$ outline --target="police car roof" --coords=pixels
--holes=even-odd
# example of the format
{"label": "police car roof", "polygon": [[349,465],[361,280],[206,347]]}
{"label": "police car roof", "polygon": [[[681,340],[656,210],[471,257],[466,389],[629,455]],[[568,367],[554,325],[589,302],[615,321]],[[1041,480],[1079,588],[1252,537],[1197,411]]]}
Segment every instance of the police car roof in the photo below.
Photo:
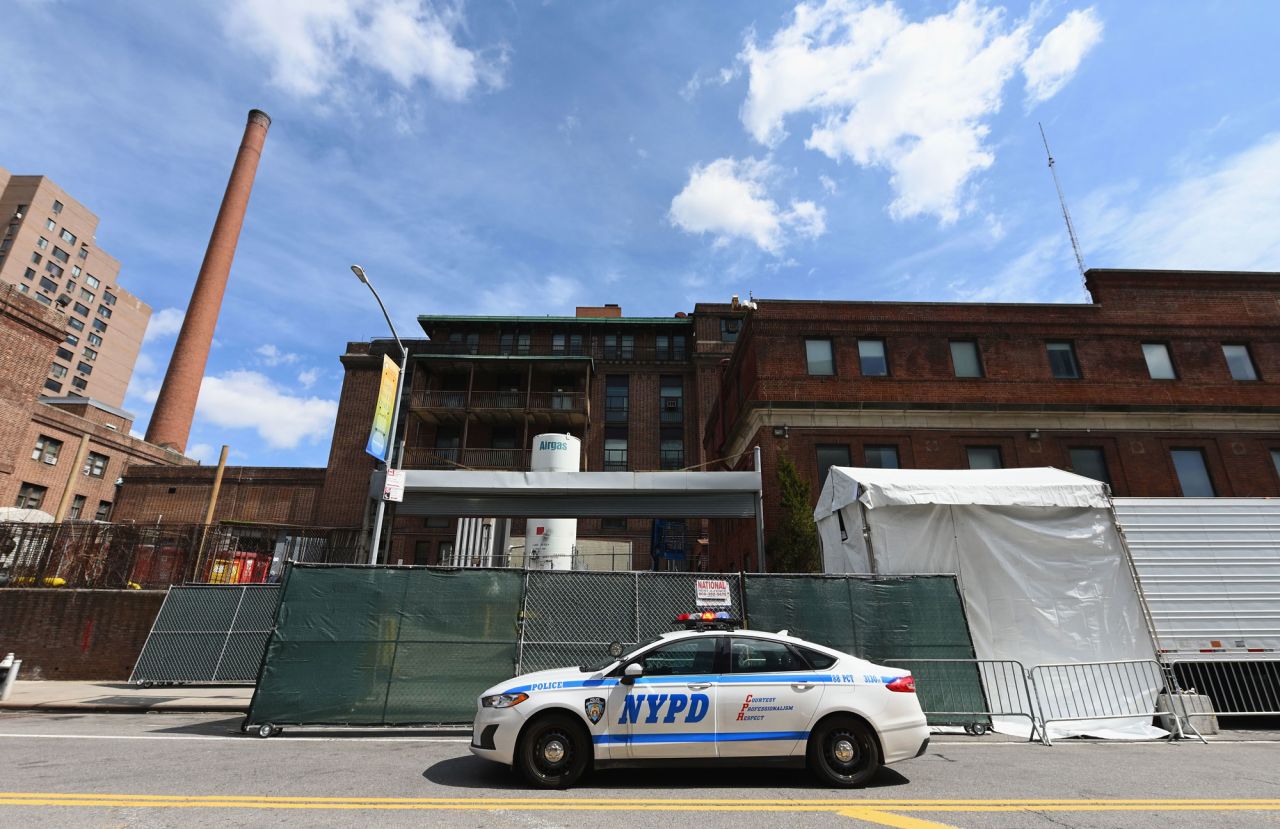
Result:
{"label": "police car roof", "polygon": [[820,649],[835,654],[849,655],[835,649],[795,637],[786,632],[774,632],[745,628],[739,628],[730,630],[715,629],[707,630],[690,630],[674,631],[661,634],[662,639],[669,639],[730,634],[731,635],[745,635],[754,637],[798,644],[807,647]]}

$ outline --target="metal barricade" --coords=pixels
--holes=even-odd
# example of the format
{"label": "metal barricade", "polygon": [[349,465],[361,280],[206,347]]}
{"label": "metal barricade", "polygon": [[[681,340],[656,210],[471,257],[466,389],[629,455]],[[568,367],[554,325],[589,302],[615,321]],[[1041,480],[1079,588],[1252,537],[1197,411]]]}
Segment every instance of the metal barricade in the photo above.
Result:
{"label": "metal barricade", "polygon": [[[1118,661],[1048,664],[1033,667],[1028,676],[1040,709],[1045,745],[1052,745],[1048,732],[1048,723],[1070,721],[1145,720],[1149,722],[1158,715],[1156,702],[1160,694],[1176,687],[1172,677],[1154,660],[1122,660]],[[1174,728],[1168,738],[1184,738],[1185,708],[1180,694],[1172,693],[1168,695],[1174,715]],[[1192,732],[1203,741],[1203,737],[1191,726]]]}
{"label": "metal barricade", "polygon": [[1009,660],[946,659],[890,659],[886,664],[909,669],[915,678],[917,695],[932,726],[963,726],[966,732],[980,736],[991,727],[993,717],[1027,718],[1031,727],[1029,741],[1040,740],[1048,744],[1038,720],[1036,699],[1025,668],[1019,661]]}
{"label": "metal barricade", "polygon": [[[1185,717],[1205,717],[1280,716],[1280,662],[1270,661],[1205,659],[1207,660],[1175,660],[1170,666],[1178,690],[1183,693],[1206,696],[1212,701],[1213,711],[1184,710]],[[1185,698],[1182,705],[1186,709]]]}

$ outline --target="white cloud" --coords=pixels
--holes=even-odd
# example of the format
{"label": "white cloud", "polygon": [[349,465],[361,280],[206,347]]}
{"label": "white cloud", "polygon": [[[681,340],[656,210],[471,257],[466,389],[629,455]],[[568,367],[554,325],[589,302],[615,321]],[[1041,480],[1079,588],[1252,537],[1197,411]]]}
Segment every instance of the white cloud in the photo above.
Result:
{"label": "white cloud", "polygon": [[908,21],[892,2],[868,3],[855,0],[797,4],[792,22],[761,46],[751,34],[738,58],[749,70],[749,91],[741,110],[742,123],[755,140],[767,146],[777,146],[786,136],[785,120],[802,112],[814,118],[806,145],[837,161],[847,158],[861,166],[887,169],[895,196],[888,210],[896,220],[931,214],[947,224],[961,215],[965,188],[973,175],[991,166],[995,158],[984,143],[989,130],[986,120],[1000,110],[1005,84],[1033,54],[1040,56],[1033,67],[1038,91],[1048,97],[1066,84],[1086,49],[1090,26],[1102,27],[1093,14],[1080,14],[1052,32],[1053,41],[1031,53],[1032,19],[1009,23],[1002,7],[988,7],[977,0],[962,0],[949,11],[916,22]]}
{"label": "white cloud", "polygon": [[[1280,235],[1275,232],[1275,217],[1280,214],[1280,133],[1275,133],[1211,168],[1190,173],[1174,184],[1147,191],[1131,188],[1128,192],[1109,190],[1091,195],[1075,216],[1088,263],[1109,267],[1280,271]],[[1136,206],[1120,201],[1134,192],[1145,192],[1145,197]]]}
{"label": "white cloud", "polygon": [[176,308],[164,308],[152,314],[144,335],[144,342],[149,342],[156,339],[178,333],[181,328],[185,314],[184,310]]}
{"label": "white cloud", "polygon": [[253,429],[270,448],[292,449],[302,442],[313,442],[327,438],[331,433],[337,410],[337,401],[311,397],[293,396],[275,386],[270,379],[260,373],[249,371],[229,371],[220,376],[206,376],[203,381],[197,407],[197,416],[213,425],[235,429]]}
{"label": "white cloud", "polygon": [[342,84],[355,66],[380,72],[406,90],[422,79],[444,99],[461,100],[482,83],[495,87],[501,83],[501,67],[485,61],[480,55],[459,45],[453,35],[462,22],[460,13],[453,7],[438,8],[425,0],[236,0],[227,7],[225,23],[228,35],[257,53],[271,65],[271,81],[297,97],[315,98]]}
{"label": "white cloud", "polygon": [[491,288],[482,289],[479,293],[479,313],[495,315],[528,315],[532,313],[545,313],[555,315],[570,314],[582,295],[582,284],[576,280],[559,274],[552,274],[542,278],[526,277],[507,280]]}
{"label": "white cloud", "polygon": [[792,201],[789,209],[783,209],[769,197],[767,183],[778,172],[767,160],[722,158],[703,166],[695,165],[683,190],[673,198],[668,216],[672,224],[688,233],[714,235],[716,246],[723,246],[733,238],[749,239],[761,249],[776,254],[786,245],[788,230],[809,238],[815,238],[825,232],[825,211],[812,201]]}
{"label": "white cloud", "polygon": [[1061,24],[1047,34],[1041,43],[1023,64],[1022,70],[1025,77],[1028,102],[1035,103],[1046,100],[1056,94],[1073,76],[1084,57],[1102,38],[1103,24],[1091,7],[1084,10],[1075,10],[1069,13]]}
{"label": "white cloud", "polygon": [[259,362],[267,366],[272,367],[297,363],[302,358],[297,353],[283,352],[273,344],[264,344],[255,349],[255,353],[259,358]]}
{"label": "white cloud", "polygon": [[220,455],[220,448],[206,443],[197,443],[188,446],[184,453],[186,457],[195,459],[206,465],[216,465]]}
{"label": "white cloud", "polygon": [[704,75],[700,70],[693,75],[680,91],[681,97],[688,101],[692,101],[703,86],[725,86],[739,76],[741,72],[741,66],[736,64],[731,67],[725,67],[713,72]]}
{"label": "white cloud", "polygon": [[835,195],[838,191],[838,186],[835,180],[826,175],[819,175],[819,181],[824,191],[830,195]]}
{"label": "white cloud", "polygon": [[322,372],[317,366],[303,370],[297,376],[298,383],[305,389],[310,389],[320,378]]}

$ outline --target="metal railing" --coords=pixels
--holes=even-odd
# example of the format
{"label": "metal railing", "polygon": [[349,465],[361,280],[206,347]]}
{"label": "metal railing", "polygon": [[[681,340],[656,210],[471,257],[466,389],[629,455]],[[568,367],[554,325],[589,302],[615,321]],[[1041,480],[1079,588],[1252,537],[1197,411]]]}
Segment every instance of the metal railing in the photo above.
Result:
{"label": "metal railing", "polygon": [[404,465],[408,468],[427,469],[484,469],[526,471],[529,467],[532,450],[519,449],[472,448],[468,449],[448,448],[408,447],[405,451]]}
{"label": "metal railing", "polygon": [[1212,711],[1195,711],[1187,707],[1183,700],[1184,715],[1189,718],[1204,717],[1280,716],[1280,662],[1273,661],[1177,660],[1169,665],[1178,688],[1183,694],[1207,696],[1212,702]]}
{"label": "metal railing", "polygon": [[687,362],[691,353],[690,347],[672,343],[662,347],[647,345],[609,344],[601,341],[585,342],[567,341],[558,347],[549,340],[529,343],[510,343],[420,342],[413,345],[412,356],[457,356],[464,359],[471,356],[515,356],[545,358],[551,360],[568,357],[577,358],[588,357],[606,362]]}
{"label": "metal railing", "polygon": [[1038,705],[1024,665],[1014,660],[947,659],[890,659],[886,664],[909,669],[916,680],[917,695],[931,725],[963,726],[968,733],[980,736],[990,729],[993,717],[1026,718],[1030,725],[1029,742],[1039,738],[1048,745],[1047,739],[1038,721]]}
{"label": "metal railing", "polygon": [[[1047,726],[1053,722],[1078,722],[1116,720],[1152,720],[1155,715],[1159,696],[1176,687],[1172,677],[1154,660],[1118,660],[1102,662],[1046,664],[1033,667],[1028,676],[1039,706],[1045,744],[1051,744]],[[1170,739],[1187,737],[1182,727],[1186,717],[1180,694],[1167,694],[1174,714],[1174,726],[1169,735]],[[1203,740],[1192,725],[1193,734]]]}

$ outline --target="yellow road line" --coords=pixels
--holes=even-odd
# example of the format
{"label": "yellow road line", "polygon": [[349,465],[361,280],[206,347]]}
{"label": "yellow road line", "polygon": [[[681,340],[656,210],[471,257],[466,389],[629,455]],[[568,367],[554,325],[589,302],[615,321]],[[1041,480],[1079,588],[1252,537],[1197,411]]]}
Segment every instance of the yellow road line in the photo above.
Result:
{"label": "yellow road line", "polygon": [[868,808],[841,810],[838,814],[865,822],[902,829],[955,829],[949,825],[905,815]]}

